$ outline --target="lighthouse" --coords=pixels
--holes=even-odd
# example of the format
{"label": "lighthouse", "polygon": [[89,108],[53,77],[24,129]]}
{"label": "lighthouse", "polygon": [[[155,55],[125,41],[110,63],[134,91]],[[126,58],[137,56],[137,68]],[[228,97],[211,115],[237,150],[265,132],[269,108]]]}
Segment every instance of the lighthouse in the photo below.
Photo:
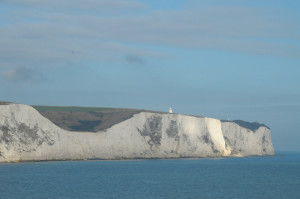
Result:
{"label": "lighthouse", "polygon": [[171,107],[169,109],[169,113],[173,113],[173,111]]}

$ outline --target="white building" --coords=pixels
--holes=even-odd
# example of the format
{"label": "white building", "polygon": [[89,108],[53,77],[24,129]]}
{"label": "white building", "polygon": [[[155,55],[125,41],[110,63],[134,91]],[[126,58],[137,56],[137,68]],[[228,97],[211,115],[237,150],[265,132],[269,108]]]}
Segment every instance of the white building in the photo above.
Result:
{"label": "white building", "polygon": [[169,113],[173,113],[173,111],[171,107],[169,109]]}

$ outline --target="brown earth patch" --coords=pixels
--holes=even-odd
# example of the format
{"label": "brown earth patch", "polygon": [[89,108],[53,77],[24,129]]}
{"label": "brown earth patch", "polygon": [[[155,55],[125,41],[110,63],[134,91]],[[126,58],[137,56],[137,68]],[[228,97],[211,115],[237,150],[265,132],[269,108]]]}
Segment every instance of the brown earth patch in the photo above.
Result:
{"label": "brown earth patch", "polygon": [[95,111],[91,110],[91,108],[87,108],[88,111],[83,111],[77,107],[73,109],[71,108],[65,109],[60,110],[54,107],[52,111],[50,107],[43,107],[41,108],[37,106],[32,106],[39,111],[41,115],[42,115],[61,128],[67,130],[73,131],[94,132],[101,131],[111,127],[116,124],[133,117],[133,115],[144,111],[147,112],[156,112],[154,111],[148,111],[140,109],[134,109],[112,108],[95,108]]}
{"label": "brown earth patch", "polygon": [[0,100],[0,105],[7,105],[11,104],[11,102],[1,101]]}

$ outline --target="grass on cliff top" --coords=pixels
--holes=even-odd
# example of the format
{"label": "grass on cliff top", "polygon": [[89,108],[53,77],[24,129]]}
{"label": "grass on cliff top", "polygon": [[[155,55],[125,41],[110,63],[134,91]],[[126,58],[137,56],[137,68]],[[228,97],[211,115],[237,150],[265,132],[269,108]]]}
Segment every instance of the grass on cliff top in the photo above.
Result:
{"label": "grass on cliff top", "polygon": [[114,110],[114,108],[95,107],[87,107],[69,106],[43,106],[33,105],[32,107],[36,109],[38,111],[56,111],[73,112],[84,112],[97,111],[101,111]]}
{"label": "grass on cliff top", "polygon": [[267,126],[268,125],[257,123],[259,122],[248,122],[241,120],[234,120],[230,121],[226,120],[220,120],[223,122],[233,122],[237,124],[242,127],[249,129],[253,131],[255,131],[261,127],[265,127],[269,129],[271,128]]}

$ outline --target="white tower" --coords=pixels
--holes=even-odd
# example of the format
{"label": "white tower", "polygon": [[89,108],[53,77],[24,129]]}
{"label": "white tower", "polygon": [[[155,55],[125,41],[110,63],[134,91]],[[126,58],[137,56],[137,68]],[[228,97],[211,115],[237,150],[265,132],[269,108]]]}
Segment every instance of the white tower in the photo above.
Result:
{"label": "white tower", "polygon": [[173,113],[173,111],[171,107],[169,109],[169,113]]}

